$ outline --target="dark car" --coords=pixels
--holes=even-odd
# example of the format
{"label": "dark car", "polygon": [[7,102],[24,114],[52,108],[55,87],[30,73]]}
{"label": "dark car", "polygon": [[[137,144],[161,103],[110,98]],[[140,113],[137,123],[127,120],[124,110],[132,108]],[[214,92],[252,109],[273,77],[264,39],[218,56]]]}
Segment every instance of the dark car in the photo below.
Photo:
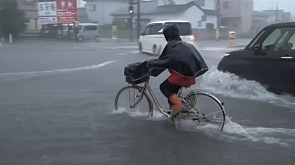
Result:
{"label": "dark car", "polygon": [[254,80],[262,84],[269,90],[273,92],[278,94],[287,93],[295,95],[295,22],[289,22],[285,23],[279,23],[270,25],[261,30],[254,38],[246,47],[245,49],[229,52],[222,58],[218,66],[218,70],[232,73],[246,79],[250,80]]}

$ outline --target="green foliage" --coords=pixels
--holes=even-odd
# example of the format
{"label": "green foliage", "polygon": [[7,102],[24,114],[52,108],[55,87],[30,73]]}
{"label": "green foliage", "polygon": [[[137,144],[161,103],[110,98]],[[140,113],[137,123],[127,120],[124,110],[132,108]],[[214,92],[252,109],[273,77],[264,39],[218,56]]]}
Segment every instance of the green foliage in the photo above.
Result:
{"label": "green foliage", "polygon": [[8,37],[10,33],[14,36],[16,36],[22,32],[26,29],[26,22],[25,15],[24,11],[18,9],[17,6],[17,1],[15,0],[3,0],[5,1],[0,1],[1,4],[0,5],[1,6],[0,11],[0,30],[2,30],[2,33],[4,37]]}
{"label": "green foliage", "polygon": [[125,19],[120,19],[114,18],[116,19],[113,19],[112,25],[118,25],[116,26],[120,29],[123,29],[127,27],[127,23]]}

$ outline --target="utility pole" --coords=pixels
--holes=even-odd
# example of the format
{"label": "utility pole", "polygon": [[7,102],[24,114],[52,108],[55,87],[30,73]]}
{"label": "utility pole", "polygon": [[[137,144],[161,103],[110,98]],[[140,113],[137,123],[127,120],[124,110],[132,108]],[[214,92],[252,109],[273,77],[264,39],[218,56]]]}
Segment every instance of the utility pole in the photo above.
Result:
{"label": "utility pole", "polygon": [[133,8],[135,3],[137,6],[137,37],[139,40],[140,32],[140,19],[141,21],[140,14],[141,16],[140,11],[140,0],[137,0],[137,2],[132,2],[135,0],[129,0],[129,10],[131,22],[130,24],[131,28],[131,33],[130,35],[133,39],[133,15],[134,11]]}
{"label": "utility pole", "polygon": [[275,16],[275,22],[278,22],[279,21],[278,16],[278,15],[279,1],[275,1],[276,3]]}
{"label": "utility pole", "polygon": [[216,25],[217,23],[216,34],[216,40],[218,40],[220,36],[220,0],[216,0],[216,13],[217,21]]}
{"label": "utility pole", "polygon": [[[4,34],[2,28],[2,20],[0,20],[0,45],[2,40],[3,42],[4,38]],[[0,13],[1,13],[3,9],[4,11],[4,0],[0,0]]]}
{"label": "utility pole", "polygon": [[141,21],[140,14],[140,0],[138,0],[137,4],[138,6],[137,10],[138,8],[137,13],[137,39],[139,39],[140,33],[140,28],[141,30],[140,25],[140,19]]}
{"label": "utility pole", "polygon": [[130,21],[130,41],[133,41],[133,18],[134,8],[133,3],[134,5],[133,0],[129,0],[129,7]]}
{"label": "utility pole", "polygon": [[219,29],[220,25],[220,0],[217,0],[217,5],[216,3],[217,10],[216,8],[217,16],[217,29]]}

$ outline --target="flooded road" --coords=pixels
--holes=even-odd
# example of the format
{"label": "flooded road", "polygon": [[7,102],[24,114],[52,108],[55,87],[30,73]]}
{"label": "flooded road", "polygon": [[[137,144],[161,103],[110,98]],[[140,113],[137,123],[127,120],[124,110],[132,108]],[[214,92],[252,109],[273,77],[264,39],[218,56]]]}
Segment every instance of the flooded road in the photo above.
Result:
{"label": "flooded road", "polygon": [[[126,111],[115,111],[113,106],[116,93],[123,87],[127,85],[122,71],[127,64],[154,58],[150,55],[138,53],[136,43],[98,43],[92,42],[78,43],[67,43],[48,41],[37,41],[33,40],[12,45],[3,45],[0,50],[0,164],[18,165],[23,164],[37,165],[44,164],[62,165],[71,164],[101,164],[105,165],[122,164],[172,164],[179,164],[192,165],[196,164],[257,165],[264,164],[275,165],[279,164],[290,165],[295,162],[295,115],[294,96],[278,95],[268,92],[259,83],[242,79],[235,76],[217,71],[216,66],[222,56],[229,48],[220,46],[214,49],[209,45],[199,46],[200,51],[210,68],[209,72],[197,79],[197,84],[191,88],[212,93],[224,102],[228,118],[223,132],[213,131],[215,126],[211,125],[200,126],[190,121],[184,121],[174,124],[158,113],[147,119],[140,114]],[[157,87],[169,75],[165,71],[161,76],[151,79],[151,86],[160,102],[166,105],[166,100]]]}

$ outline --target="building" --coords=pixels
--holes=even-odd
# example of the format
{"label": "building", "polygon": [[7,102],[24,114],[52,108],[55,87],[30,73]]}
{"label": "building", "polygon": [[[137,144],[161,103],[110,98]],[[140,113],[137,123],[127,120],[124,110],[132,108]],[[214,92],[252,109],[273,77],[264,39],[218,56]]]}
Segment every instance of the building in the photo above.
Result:
{"label": "building", "polygon": [[78,20],[80,23],[90,23],[91,22],[88,18],[86,10],[86,8],[82,7],[84,8],[81,7],[79,8],[77,8]]}
{"label": "building", "polygon": [[[210,10],[210,5],[206,6],[208,8],[203,8],[199,6],[193,1],[187,3],[183,3],[184,1],[173,1],[173,4],[161,3],[164,1],[144,2],[141,3],[141,23],[144,27],[148,22],[173,19],[186,20],[192,22],[192,29],[216,29],[216,24],[217,20],[216,18],[216,14],[214,10],[214,4]],[[120,19],[129,19],[130,15],[128,11],[128,7],[119,9],[116,12],[109,14],[115,17],[113,18]],[[133,22],[137,22],[137,5],[134,6]]]}
{"label": "building", "polygon": [[252,34],[256,34],[258,32],[267,25],[274,23],[292,21],[291,13],[290,12],[286,12],[283,10],[275,9],[277,10],[267,10],[257,11],[253,11],[252,16],[252,25],[251,32]]}
{"label": "building", "polygon": [[[140,5],[140,24],[142,29],[147,23],[154,21],[164,20],[171,19],[186,20],[192,22],[192,27],[195,33],[199,30],[211,29],[210,34],[214,34],[211,31],[217,28],[217,14],[215,8],[215,0],[148,0],[141,0]],[[129,4],[128,0],[86,0],[86,11],[89,19],[92,21],[98,22],[99,25],[108,25],[112,24],[113,20],[124,20],[128,24],[130,24],[131,18],[129,11]],[[137,22],[137,6],[138,5],[134,4],[133,9],[133,18],[132,16],[133,27],[136,28]],[[133,1],[137,3],[137,0]]]}
{"label": "building", "polygon": [[40,26],[38,24],[38,15],[37,4],[37,0],[18,0],[18,8],[24,11],[25,13],[25,17],[27,20],[27,28],[26,33],[39,33]]}
{"label": "building", "polygon": [[290,21],[291,19],[291,12],[286,12],[283,10],[275,9],[277,10],[263,10],[261,11],[263,14],[268,16],[266,22],[268,23],[283,22]]}
{"label": "building", "polygon": [[[38,22],[38,0],[18,0],[18,8],[24,11],[25,13],[25,17],[27,20],[27,28],[25,33],[28,35],[29,34],[39,34],[40,29],[42,28],[42,24]],[[86,10],[85,8],[78,8],[77,11],[78,17],[78,21],[85,22],[90,22],[87,17]]]}
{"label": "building", "polygon": [[[143,21],[144,25],[149,22],[158,20],[169,19],[180,19],[191,20],[193,28],[204,29],[208,26],[216,29],[216,19],[215,4],[215,0],[166,0],[162,0],[144,1],[142,0],[141,5],[141,21]],[[86,11],[88,18],[92,21],[98,22],[98,25],[111,24],[114,18],[128,19],[130,16],[128,9],[129,5],[128,0],[86,0]],[[134,19],[133,21],[137,20],[137,7],[138,6],[134,5]]]}
{"label": "building", "polygon": [[[215,5],[214,0],[210,0],[202,1],[204,3],[196,3],[196,1],[188,0],[160,0],[156,1],[143,2],[141,3],[140,12],[141,17],[140,19],[141,31],[144,29],[142,29],[147,23],[151,22],[165,20],[183,20],[190,21],[193,29],[193,33],[197,35],[199,39],[212,38],[215,32],[214,32],[217,27],[217,14],[215,10]],[[130,14],[127,7],[126,8],[122,8],[111,14],[116,19],[126,19],[126,20],[130,19]],[[135,4],[134,8],[133,21],[135,26],[137,23],[137,7]]]}
{"label": "building", "polygon": [[83,0],[86,2],[85,6],[87,15],[89,20],[93,21],[91,22],[96,22],[100,25],[109,24],[111,24],[113,20],[113,16],[109,15],[112,13],[123,7],[127,8],[129,4],[128,5],[128,0]]}
{"label": "building", "polygon": [[250,32],[252,24],[252,18],[253,4],[253,0],[220,0],[220,4],[221,22],[221,26],[223,26],[229,31],[235,31],[239,34],[246,34]]}

